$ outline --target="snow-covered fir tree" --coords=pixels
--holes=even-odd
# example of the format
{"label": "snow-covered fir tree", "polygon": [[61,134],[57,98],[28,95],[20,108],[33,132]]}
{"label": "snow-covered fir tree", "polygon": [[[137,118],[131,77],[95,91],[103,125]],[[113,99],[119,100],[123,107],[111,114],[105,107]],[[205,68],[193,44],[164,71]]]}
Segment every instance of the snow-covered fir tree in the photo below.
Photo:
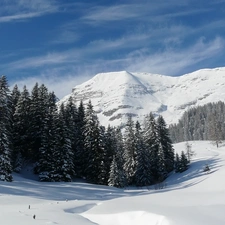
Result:
{"label": "snow-covered fir tree", "polygon": [[174,168],[176,173],[178,173],[180,170],[180,158],[178,153],[175,154]]}
{"label": "snow-covered fir tree", "polygon": [[48,100],[49,107],[48,108],[48,112],[45,118],[44,125],[43,134],[42,132],[41,146],[39,149],[39,155],[37,164],[35,170],[39,175],[40,182],[41,181],[57,181],[58,177],[55,176],[56,164],[55,151],[57,151],[58,145],[57,147],[57,142],[56,137],[57,138],[55,122],[57,116],[57,110],[56,103],[57,99],[54,93],[49,93]]}
{"label": "snow-covered fir tree", "polygon": [[179,172],[183,172],[187,170],[189,165],[189,162],[186,155],[184,151],[181,152],[180,161],[180,165]]}
{"label": "snow-covered fir tree", "polygon": [[180,157],[177,152],[176,154],[175,159],[175,172],[179,172],[181,173],[187,170],[189,165],[189,164],[186,154],[185,155],[184,151],[182,151]]}
{"label": "snow-covered fir tree", "polygon": [[75,174],[73,161],[74,163],[74,152],[72,151],[72,147],[70,137],[70,131],[66,125],[65,118],[65,111],[63,103],[60,107],[60,108],[59,112],[55,119],[56,143],[56,148],[54,152],[55,164],[54,179],[58,181],[65,181],[70,182]]}
{"label": "snow-covered fir tree", "polygon": [[[108,126],[104,134],[104,138],[103,142],[104,148],[104,161],[105,177],[104,179],[106,184],[107,184],[109,177],[110,172],[110,168],[113,158],[114,154],[115,156],[116,145],[117,147],[116,131],[114,127]],[[103,131],[103,126],[102,129]]]}
{"label": "snow-covered fir tree", "polygon": [[76,152],[74,158],[74,163],[76,174],[76,176],[81,178],[86,177],[85,171],[86,169],[87,159],[85,155],[84,144],[84,134],[85,116],[85,109],[82,101],[80,101],[80,103],[78,107],[78,120],[76,124],[77,129]]}
{"label": "snow-covered fir tree", "polygon": [[73,101],[72,97],[70,97],[65,107],[65,121],[66,125],[68,128],[70,137],[71,145],[71,146],[73,153],[74,158],[73,159],[74,169],[75,173],[77,173],[78,167],[76,164],[78,160],[77,157],[78,153],[77,155],[78,148],[77,150],[78,134],[78,121],[79,123],[78,116],[78,110],[76,106]]}
{"label": "snow-covered fir tree", "polygon": [[34,161],[38,161],[38,156],[39,150],[41,146],[41,142],[43,130],[44,130],[45,122],[48,110],[48,89],[42,84],[39,88],[38,83],[36,83],[32,91],[31,96],[30,115],[31,115],[30,120],[30,125],[29,129],[30,137],[30,145],[31,153],[30,157],[32,157]]}
{"label": "snow-covered fir tree", "polygon": [[157,120],[157,128],[159,143],[160,150],[160,154],[164,159],[165,170],[167,173],[171,172],[174,168],[174,150],[172,144],[172,142],[169,135],[169,131],[166,125],[164,118],[161,116],[159,116]]}
{"label": "snow-covered fir tree", "polygon": [[146,148],[149,153],[149,157],[151,168],[151,174],[155,182],[158,182],[158,179],[160,176],[158,169],[159,159],[159,139],[157,129],[157,125],[154,117],[152,113],[150,113],[150,114],[146,116],[143,131],[143,135]]}
{"label": "snow-covered fir tree", "polygon": [[124,170],[124,165],[125,161],[123,151],[124,153],[123,137],[120,128],[116,128],[114,129],[115,133],[114,132],[115,136],[114,135],[115,140],[114,145],[115,143],[115,150],[114,148],[115,154],[111,163],[109,174],[108,185],[113,186],[120,187],[124,187],[128,185],[126,174]]}
{"label": "snow-covered fir tree", "polygon": [[102,174],[101,174],[104,170],[104,150],[103,150],[101,145],[100,144],[100,137],[99,122],[95,112],[94,113],[93,107],[91,102],[90,100],[86,108],[85,118],[84,133],[84,150],[85,154],[84,155],[87,159],[86,163],[85,174],[88,181],[93,183],[102,184]]}
{"label": "snow-covered fir tree", "polygon": [[153,178],[151,173],[150,154],[145,145],[142,133],[141,127],[139,122],[137,120],[135,128],[135,142],[137,155],[136,160],[136,167],[135,180],[135,184],[138,186],[144,186],[151,185],[153,182]]}
{"label": "snow-covered fir tree", "polygon": [[126,183],[126,179],[125,175],[124,170],[121,170],[121,169],[118,164],[119,164],[117,158],[116,160],[116,156],[114,154],[113,159],[111,163],[109,176],[108,180],[108,184],[109,186],[113,186],[116,187],[121,188],[125,187]]}
{"label": "snow-covered fir tree", "polygon": [[12,181],[12,173],[11,156],[12,152],[11,125],[11,107],[10,109],[11,103],[11,95],[9,89],[7,80],[5,76],[0,77],[0,180],[5,181]]}
{"label": "snow-covered fir tree", "polygon": [[23,158],[27,160],[29,160],[31,154],[30,145],[29,123],[30,119],[30,106],[31,102],[30,95],[26,87],[27,86],[24,86],[15,107],[15,111],[13,117],[13,131],[12,129],[13,135],[13,155],[14,155],[13,159],[14,165],[13,163],[14,171],[19,172],[22,168],[22,160]]}
{"label": "snow-covered fir tree", "polygon": [[133,121],[131,116],[128,116],[128,119],[125,127],[124,140],[124,157],[125,161],[124,166],[124,170],[126,173],[126,174],[128,181],[129,184],[133,184],[135,180],[136,164],[136,154],[137,156],[136,149],[135,138],[134,121]]}

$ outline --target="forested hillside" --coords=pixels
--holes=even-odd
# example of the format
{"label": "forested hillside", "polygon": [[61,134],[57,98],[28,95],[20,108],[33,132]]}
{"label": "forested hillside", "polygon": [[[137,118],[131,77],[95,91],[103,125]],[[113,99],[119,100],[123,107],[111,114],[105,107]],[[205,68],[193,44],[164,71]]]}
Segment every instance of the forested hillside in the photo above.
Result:
{"label": "forested hillside", "polygon": [[172,125],[169,127],[171,138],[173,142],[178,142],[196,140],[210,140],[214,141],[217,146],[223,140],[225,140],[225,106],[224,102],[220,102],[214,103],[209,103],[203,106],[192,108],[184,113],[182,117],[177,124]]}
{"label": "forested hillside", "polygon": [[[49,92],[47,88],[44,84],[40,86],[36,83],[30,94],[25,85],[21,92],[16,85],[11,92],[8,86],[6,76],[0,77],[0,105],[1,109],[0,118],[0,179],[4,181],[13,181],[12,172],[20,172],[25,162],[33,165],[34,171],[38,176],[40,181],[71,181],[75,178],[83,178],[92,183],[121,187],[128,185],[134,185],[141,186],[154,184],[163,181],[174,168],[174,152],[172,144],[165,121],[161,115],[156,120],[150,111],[143,123],[135,122],[129,116],[123,132],[122,133],[120,127],[107,127],[101,126],[91,103],[91,99],[85,107],[81,101],[77,107],[73,102],[70,98],[65,106],[63,102],[58,108],[56,104],[57,98],[53,92]],[[184,154],[176,159],[176,172],[182,172],[188,163]]]}

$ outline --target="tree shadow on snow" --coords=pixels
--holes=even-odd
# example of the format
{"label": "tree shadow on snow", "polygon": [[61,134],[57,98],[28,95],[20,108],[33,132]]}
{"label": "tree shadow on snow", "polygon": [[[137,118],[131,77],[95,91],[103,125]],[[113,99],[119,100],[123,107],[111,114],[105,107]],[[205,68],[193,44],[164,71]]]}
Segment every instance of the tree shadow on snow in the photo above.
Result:
{"label": "tree shadow on snow", "polygon": [[[221,167],[220,162],[221,160],[218,158],[210,158],[212,159],[206,158],[208,159],[203,159],[196,161],[191,162],[191,163],[188,169],[182,173],[174,173],[163,182],[166,182],[165,189],[159,190],[162,191],[167,191],[181,189],[190,187],[198,184],[202,182],[208,178],[207,174],[208,175],[210,176],[210,174],[214,173]],[[210,171],[206,172],[204,172],[205,165],[209,165]]]}

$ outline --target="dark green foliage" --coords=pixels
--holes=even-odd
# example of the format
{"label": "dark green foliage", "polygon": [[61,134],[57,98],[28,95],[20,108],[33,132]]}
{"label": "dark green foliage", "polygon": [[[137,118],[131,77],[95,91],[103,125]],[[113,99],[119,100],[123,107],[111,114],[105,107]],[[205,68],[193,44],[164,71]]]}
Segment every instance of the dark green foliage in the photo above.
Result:
{"label": "dark green foliage", "polygon": [[189,165],[189,162],[186,155],[185,154],[183,150],[181,153],[181,156],[178,155],[178,153],[176,153],[175,164],[175,172],[179,172],[181,173],[187,170]]}
{"label": "dark green foliage", "polygon": [[12,126],[11,119],[11,97],[7,81],[5,76],[0,77],[0,180],[5,181],[12,181],[12,174],[11,176],[12,170],[11,160],[12,148],[12,143],[11,134],[12,136],[11,129],[11,124]]}
{"label": "dark green foliage", "polygon": [[66,125],[64,115],[65,117],[65,113],[63,103],[60,108],[60,112],[59,113],[56,117],[55,125],[56,139],[56,148],[54,152],[55,164],[55,172],[54,170],[55,175],[54,176],[57,181],[72,181],[72,178],[75,174],[73,160],[74,162],[74,158],[70,137],[70,131]]}
{"label": "dark green foliage", "polygon": [[[157,120],[157,128],[159,143],[160,153],[159,153],[163,158],[163,160],[165,168],[165,172],[167,173],[171,172],[174,168],[174,150],[172,144],[172,142],[169,135],[169,131],[167,127],[165,121],[162,116],[159,116]],[[161,164],[160,162],[159,164]]]}
{"label": "dark green foliage", "polygon": [[180,161],[180,165],[179,172],[183,172],[187,170],[189,165],[189,163],[187,157],[184,152],[183,150],[181,153]]}
{"label": "dark green foliage", "polygon": [[78,112],[77,108],[72,99],[72,97],[70,97],[65,107],[65,114],[64,116],[66,125],[68,129],[68,132],[71,143],[71,146],[74,158],[73,157],[74,170],[77,175],[77,172],[80,176],[80,170],[78,166],[79,165],[78,160],[80,159],[77,159],[78,151],[77,145],[78,141],[78,132],[79,134],[78,127],[79,120],[78,117]]}
{"label": "dark green foliage", "polygon": [[116,133],[115,129],[109,126],[108,127],[106,131],[105,131],[104,127],[101,126],[101,131],[102,129],[101,136],[102,143],[104,150],[104,156],[105,174],[105,183],[107,184],[109,177],[110,172],[110,168],[113,158],[114,154],[115,156],[116,144],[117,140],[116,139]]}
{"label": "dark green foliage", "polygon": [[158,179],[160,176],[158,169],[159,161],[159,139],[157,130],[157,126],[156,122],[152,113],[150,113],[145,119],[145,125],[143,129],[143,135],[147,151],[148,151],[149,158],[149,162],[151,166],[151,173],[152,177],[155,182],[158,182]]}
{"label": "dark green foliage", "polygon": [[137,155],[136,160],[136,167],[137,167],[135,175],[135,182],[137,186],[147,186],[152,184],[153,182],[152,174],[151,173],[150,156],[149,152],[146,147],[144,141],[142,134],[141,127],[139,123],[140,122],[136,122],[135,130],[136,150]]}
{"label": "dark green foliage", "polygon": [[30,140],[30,135],[29,131],[30,125],[30,106],[31,102],[30,95],[25,85],[22,91],[15,107],[15,111],[13,117],[13,140],[14,152],[13,150],[14,156],[14,166],[16,169],[18,173],[19,171],[19,167],[15,165],[18,164],[18,160],[23,158],[28,159],[31,157]]}
{"label": "dark green foliage", "polygon": [[179,172],[180,166],[180,158],[178,153],[176,153],[175,158],[174,164],[174,168],[176,173]]}
{"label": "dark green foliage", "polygon": [[90,100],[89,102],[86,109],[85,118],[84,133],[84,150],[85,148],[84,155],[87,160],[85,166],[86,166],[85,170],[85,174],[88,181],[92,183],[103,184],[104,181],[102,179],[102,173],[104,173],[104,149],[103,151],[102,146],[100,143],[100,137],[99,122],[97,117],[94,111]]}
{"label": "dark green foliage", "polygon": [[39,88],[37,82],[32,91],[31,97],[30,112],[30,124],[29,128],[30,138],[30,156],[34,161],[38,161],[38,155],[42,140],[42,135],[44,130],[46,118],[48,114],[48,89],[42,84]]}
{"label": "dark green foliage", "polygon": [[57,99],[54,93],[49,93],[48,98],[48,110],[44,123],[44,127],[41,140],[41,146],[39,149],[39,153],[38,162],[35,169],[35,172],[39,174],[39,177],[40,181],[56,181],[57,179],[55,176],[55,167],[56,163],[55,162],[56,160],[54,156],[55,156],[55,152],[57,149],[57,140],[56,125],[55,125],[57,114],[56,101]]}
{"label": "dark green foliage", "polygon": [[84,144],[84,134],[85,116],[85,109],[82,101],[81,101],[78,108],[78,116],[76,126],[77,127],[76,152],[74,158],[74,164],[77,177],[81,177],[82,178],[86,176],[85,171],[86,169],[87,159],[85,155]]}
{"label": "dark green foliage", "polygon": [[[54,182],[57,181],[71,181],[76,177],[86,178],[88,182],[99,184],[106,184],[117,187],[123,187],[129,185],[145,186],[157,183],[163,181],[173,169],[174,163],[174,151],[168,133],[164,119],[160,115],[157,122],[151,112],[145,119],[143,129],[138,120],[135,125],[131,116],[129,116],[122,136],[121,128],[117,128],[100,126],[98,118],[90,101],[85,109],[82,100],[77,108],[72,99],[69,98],[66,105],[62,104],[57,106],[57,98],[53,92],[49,93],[45,85],[35,85],[30,95],[25,85],[21,93],[16,85],[11,94],[8,88],[6,79],[4,76],[0,81],[1,88],[0,97],[0,161],[0,179],[9,181],[13,180],[11,174],[12,170],[11,161],[15,172],[19,172],[25,159],[35,164],[34,172],[38,174],[40,181]],[[180,172],[187,169],[188,163],[186,156],[182,154],[175,162],[176,170]]]}
{"label": "dark green foliage", "polygon": [[134,184],[135,179],[136,165],[136,154],[137,156],[136,149],[135,138],[134,123],[131,117],[132,116],[129,116],[126,124],[124,138],[124,157],[125,161],[124,166],[124,170],[126,174],[128,182],[128,184]]}

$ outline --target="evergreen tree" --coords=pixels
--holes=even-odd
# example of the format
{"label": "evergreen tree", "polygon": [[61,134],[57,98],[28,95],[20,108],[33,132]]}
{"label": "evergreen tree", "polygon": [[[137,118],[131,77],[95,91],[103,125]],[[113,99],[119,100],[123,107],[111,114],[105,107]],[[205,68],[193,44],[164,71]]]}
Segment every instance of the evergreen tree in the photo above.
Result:
{"label": "evergreen tree", "polygon": [[30,115],[30,125],[29,129],[30,139],[30,145],[31,153],[30,158],[34,160],[36,163],[38,160],[39,154],[39,150],[41,146],[42,139],[42,135],[44,131],[44,129],[46,118],[48,114],[48,106],[49,108],[48,99],[48,94],[49,96],[48,90],[43,83],[39,88],[38,83],[36,83],[33,89],[31,94]]}
{"label": "evergreen tree", "polygon": [[187,141],[185,145],[186,150],[186,154],[188,162],[190,163],[191,159],[194,154],[194,150],[193,152],[192,149],[191,143],[190,145]]}
{"label": "evergreen tree", "polygon": [[112,186],[120,188],[124,187],[126,185],[125,181],[126,179],[123,169],[122,171],[119,165],[118,166],[118,162],[115,155],[114,157],[113,155],[113,159],[111,163],[109,175],[108,184],[110,186]]}
{"label": "evergreen tree", "polygon": [[107,148],[106,137],[106,130],[104,126],[99,126],[99,132],[100,148],[102,151],[103,156],[102,157],[102,164],[101,173],[99,174],[99,178],[100,184],[102,184],[107,185],[108,183],[109,176],[110,164],[112,160],[111,161],[112,156],[111,156],[109,148]]}
{"label": "evergreen tree", "polygon": [[15,85],[12,91],[11,95],[12,97],[11,96],[12,102],[11,100],[12,104],[12,113],[11,111],[12,115],[14,115],[16,108],[18,102],[21,94],[20,90],[19,90],[17,85]]}
{"label": "evergreen tree", "polygon": [[208,131],[209,131],[209,139],[216,144],[217,148],[219,147],[219,143],[221,143],[223,139],[222,127],[221,124],[222,124],[219,120],[219,116],[216,114],[218,114],[215,110],[214,112],[210,114],[210,116],[209,121],[210,119]]}
{"label": "evergreen tree", "polygon": [[188,168],[189,163],[187,158],[183,150],[181,153],[180,161],[180,165],[179,172],[183,172],[187,170]]}
{"label": "evergreen tree", "polygon": [[79,123],[78,116],[78,111],[76,106],[73,101],[72,97],[70,97],[67,104],[66,103],[65,112],[65,121],[67,128],[68,126],[70,136],[71,144],[72,149],[74,157],[73,161],[75,173],[78,169],[79,171],[77,164],[76,166],[76,162],[80,159],[77,159],[77,151],[78,133],[78,121]]}
{"label": "evergreen tree", "polygon": [[71,142],[70,139],[70,131],[66,125],[65,118],[65,111],[63,103],[60,107],[59,113],[60,114],[56,115],[55,121],[56,141],[56,146],[54,151],[54,155],[55,163],[54,161],[55,167],[54,174],[53,176],[55,181],[72,181],[72,179],[75,174],[73,160],[74,159]]}
{"label": "evergreen tree", "polygon": [[158,173],[159,177],[158,178],[158,182],[162,182],[168,175],[168,173],[166,169],[166,166],[165,161],[166,163],[165,155],[162,143],[159,143],[158,152],[158,158],[159,156],[158,165]]}
{"label": "evergreen tree", "polygon": [[35,169],[35,172],[39,174],[39,177],[40,181],[57,181],[59,178],[55,175],[56,173],[55,171],[57,166],[56,161],[59,160],[55,158],[55,155],[58,148],[57,143],[57,139],[58,137],[56,131],[56,117],[58,116],[57,111],[56,103],[57,99],[54,93],[50,92],[48,98],[48,105],[49,103],[48,112],[46,118],[44,122],[44,127],[42,135],[41,143],[41,147],[39,149],[39,159]]}
{"label": "evergreen tree", "polygon": [[11,129],[11,107],[10,109],[11,101],[11,97],[10,92],[8,86],[7,80],[5,76],[0,77],[0,180],[5,181],[12,181],[12,174],[11,155],[12,151]]}
{"label": "evergreen tree", "polygon": [[84,135],[85,139],[84,140],[85,154],[84,154],[87,160],[85,165],[86,167],[85,174],[88,181],[94,183],[101,184],[104,182],[100,179],[102,179],[102,175],[104,167],[104,152],[100,144],[100,137],[99,122],[97,117],[94,111],[92,105],[90,100],[87,106],[85,116]]}
{"label": "evergreen tree", "polygon": [[131,117],[132,116],[129,116],[126,124],[124,138],[124,157],[125,161],[124,166],[124,170],[126,173],[127,178],[128,180],[128,184],[133,184],[135,179],[136,165],[136,153],[135,136],[134,127],[134,123]]}
{"label": "evergreen tree", "polygon": [[135,182],[137,186],[145,186],[150,185],[153,183],[153,179],[151,175],[150,157],[149,152],[150,151],[147,151],[144,141],[140,124],[137,120],[136,124],[135,135],[136,153],[137,151],[136,163],[137,167],[135,175]]}
{"label": "evergreen tree", "polygon": [[149,153],[149,157],[151,168],[151,174],[153,178],[154,182],[158,182],[158,180],[160,176],[158,169],[159,161],[159,139],[158,135],[157,126],[156,122],[152,113],[150,113],[145,119],[145,125],[143,131],[144,139],[147,150]]}
{"label": "evergreen tree", "polygon": [[170,129],[171,138],[173,142],[178,142],[196,140],[210,140],[218,146],[221,141],[225,139],[225,103],[220,101],[216,103],[209,103],[203,106],[199,106],[191,109],[185,112],[177,124],[170,125],[169,129]]}
{"label": "evergreen tree", "polygon": [[22,160],[23,158],[27,160],[29,159],[31,155],[30,143],[29,124],[30,126],[29,120],[30,122],[30,106],[31,102],[30,95],[26,87],[25,85],[21,93],[17,103],[15,107],[15,111],[13,117],[13,143],[14,149],[13,153],[14,157],[14,163],[13,168],[14,166],[14,171],[18,172],[21,170],[22,164]]}
{"label": "evergreen tree", "polygon": [[[116,131],[114,127],[108,126],[106,132],[105,130],[104,135],[102,131],[101,133],[102,133],[101,137],[104,151],[104,161],[105,173],[105,177],[104,179],[106,184],[107,184],[109,177],[111,164],[113,159],[114,154],[115,156],[116,151],[115,151],[117,146]],[[101,130],[104,130],[104,128],[101,128]]]}
{"label": "evergreen tree", "polygon": [[11,116],[12,138],[13,145],[12,148],[12,163],[13,169],[15,172],[19,172],[21,170],[22,164],[22,156],[20,153],[18,157],[16,153],[15,153],[13,137],[14,139],[14,115],[19,98],[21,94],[19,90],[17,85],[15,85],[12,91],[11,96],[11,104],[12,102],[11,109]]}
{"label": "evergreen tree", "polygon": [[[163,163],[165,166],[165,172],[169,173],[170,172],[174,169],[174,148],[173,150],[172,142],[169,135],[169,131],[166,125],[164,118],[161,116],[159,116],[157,120],[157,129],[159,141],[160,147],[160,155],[162,156],[161,158],[161,163],[159,163],[159,164]],[[162,162],[162,157],[165,159]]]}
{"label": "evergreen tree", "polygon": [[76,124],[77,128],[77,132],[76,147],[76,152],[74,158],[74,160],[76,175],[81,178],[86,177],[85,170],[86,170],[87,160],[85,153],[84,146],[84,137],[85,113],[85,109],[82,101],[81,101],[78,108],[78,120]]}
{"label": "evergreen tree", "polygon": [[189,163],[187,157],[184,152],[183,150],[181,153],[181,156],[178,155],[178,153],[176,153],[175,164],[175,172],[179,172],[181,173],[187,170],[188,168]]}
{"label": "evergreen tree", "polygon": [[175,156],[175,160],[174,165],[175,171],[177,174],[180,170],[180,158],[178,153],[176,153]]}

